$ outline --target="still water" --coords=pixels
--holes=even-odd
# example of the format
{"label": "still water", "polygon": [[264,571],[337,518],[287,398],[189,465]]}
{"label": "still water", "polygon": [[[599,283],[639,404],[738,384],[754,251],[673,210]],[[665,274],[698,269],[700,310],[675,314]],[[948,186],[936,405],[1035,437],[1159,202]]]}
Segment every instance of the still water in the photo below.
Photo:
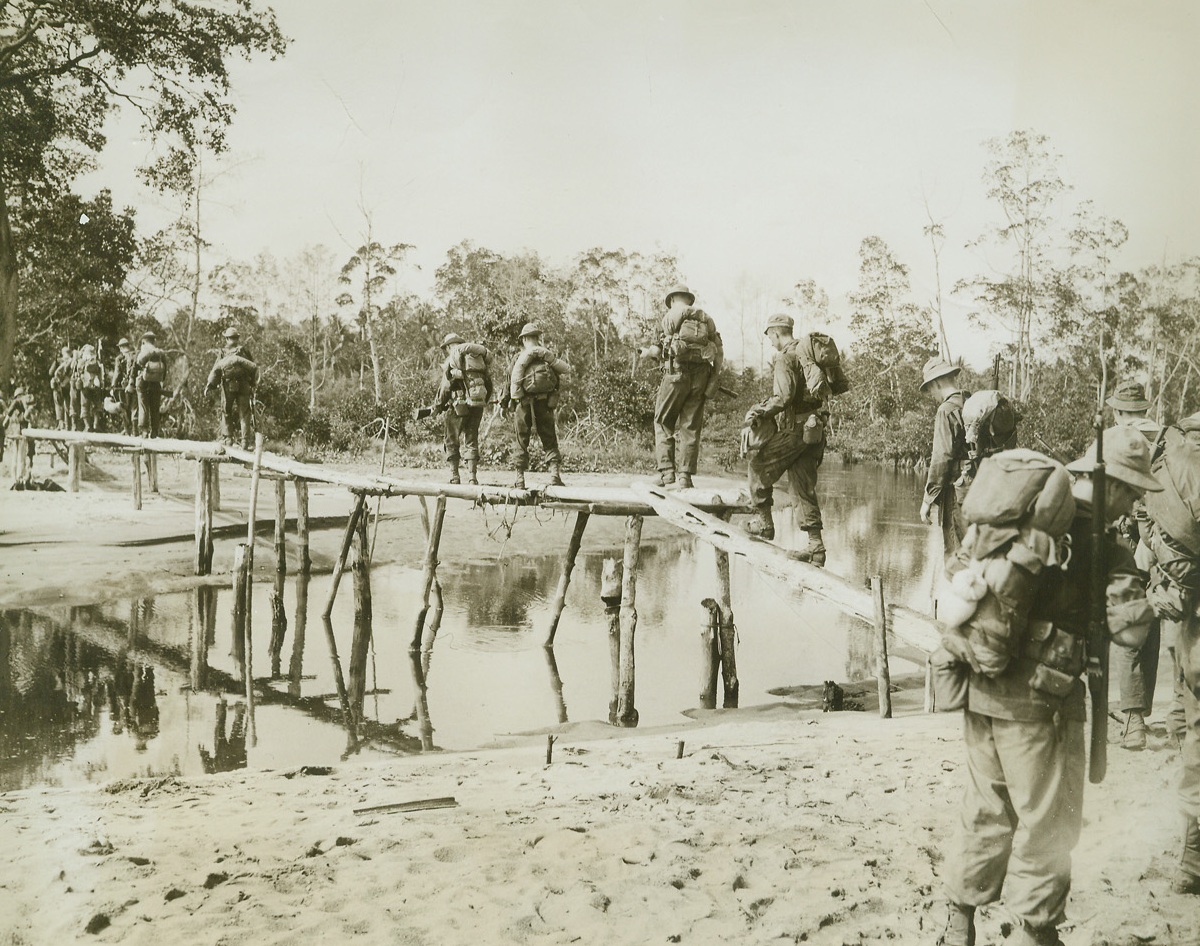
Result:
{"label": "still water", "polygon": [[[88,606],[0,611],[0,791],[40,785],[74,785],[137,776],[329,765],[344,758],[474,748],[507,734],[584,721],[607,722],[612,691],[607,618],[599,594],[603,559],[620,553],[584,541],[552,653],[542,647],[571,524],[561,517],[550,523],[519,523],[503,545],[480,532],[480,554],[465,564],[447,558],[437,569],[444,607],[431,652],[412,660],[407,650],[422,596],[420,565],[377,565],[372,571],[372,648],[365,653],[361,740],[352,747],[344,723],[323,611],[330,577],[288,577],[282,591],[286,630],[272,639],[272,583],[254,585],[254,639],[249,657],[258,692],[251,714],[240,683],[247,654],[233,642],[230,590],[217,588]],[[776,701],[772,688],[869,678],[873,672],[870,630],[820,601],[800,601],[735,559],[731,572],[733,607],[740,640],[737,656],[741,706]],[[856,581],[881,574],[890,600],[927,612],[940,536],[917,520],[921,481],[910,474],[830,463],[822,471],[821,488],[829,569]],[[708,614],[698,603],[716,588],[714,554],[708,545],[660,528],[643,548],[638,584],[637,705],[641,726],[671,723],[699,703],[701,667],[700,633]],[[330,623],[342,671],[349,683],[354,633],[353,592],[346,576]],[[802,547],[785,508],[776,516],[780,543]],[[896,659],[894,673],[914,669]]]}

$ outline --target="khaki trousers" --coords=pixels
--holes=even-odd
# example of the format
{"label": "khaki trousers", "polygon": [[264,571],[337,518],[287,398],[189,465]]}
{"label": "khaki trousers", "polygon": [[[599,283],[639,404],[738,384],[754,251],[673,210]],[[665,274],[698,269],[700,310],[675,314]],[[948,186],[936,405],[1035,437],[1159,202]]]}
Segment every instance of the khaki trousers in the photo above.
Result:
{"label": "khaki trousers", "polygon": [[700,440],[704,419],[705,393],[711,376],[712,366],[702,363],[677,366],[677,372],[664,372],[655,400],[654,427],[657,470],[665,472],[670,471],[696,474]]}

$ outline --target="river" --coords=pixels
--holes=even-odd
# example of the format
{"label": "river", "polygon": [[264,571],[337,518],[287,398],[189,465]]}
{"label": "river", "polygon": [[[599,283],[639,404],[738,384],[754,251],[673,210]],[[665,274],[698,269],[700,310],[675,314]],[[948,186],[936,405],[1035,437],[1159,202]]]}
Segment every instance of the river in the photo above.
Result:
{"label": "river", "polygon": [[[330,577],[287,578],[283,599],[288,628],[282,639],[271,641],[272,584],[255,583],[251,664],[261,692],[251,715],[238,685],[245,656],[232,640],[229,589],[215,588],[79,607],[0,611],[0,790],[45,786],[71,786],[126,777],[329,765],[347,757],[386,758],[389,754],[478,748],[503,735],[587,721],[607,722],[612,693],[607,620],[599,595],[603,559],[620,553],[584,542],[552,653],[542,647],[569,527],[560,522],[552,544],[545,529],[517,529],[503,545],[480,532],[481,555],[465,565],[446,559],[437,570],[445,606],[433,648],[420,660],[410,660],[408,646],[422,591],[420,565],[382,564],[372,569],[373,647],[366,657],[363,741],[352,747],[345,730],[322,612]],[[870,629],[818,600],[801,601],[735,559],[731,572],[732,598],[739,638],[740,706],[779,701],[769,691],[825,681],[862,681],[874,674]],[[940,535],[917,520],[921,481],[910,473],[830,463],[822,471],[820,487],[830,570],[857,581],[880,574],[889,599],[927,612]],[[642,726],[672,723],[698,705],[701,673],[700,633],[708,614],[698,603],[715,589],[715,556],[708,545],[662,529],[643,548],[638,585],[637,706]],[[354,624],[351,582],[345,579],[331,623],[343,669],[349,661]],[[788,509],[777,512],[778,543],[800,547]],[[304,633],[298,634],[297,603],[308,595]],[[912,671],[912,665],[896,658],[893,672]]]}

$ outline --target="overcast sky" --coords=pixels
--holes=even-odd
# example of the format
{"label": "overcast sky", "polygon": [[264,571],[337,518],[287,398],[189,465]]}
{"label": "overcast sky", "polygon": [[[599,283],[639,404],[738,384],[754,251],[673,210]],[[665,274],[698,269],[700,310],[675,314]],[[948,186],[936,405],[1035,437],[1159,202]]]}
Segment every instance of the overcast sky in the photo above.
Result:
{"label": "overcast sky", "polygon": [[[1132,234],[1120,263],[1129,268],[1200,253],[1199,4],[1180,2],[1004,2],[1000,0],[782,0],[778,2],[499,0],[277,0],[279,25],[294,41],[285,59],[236,68],[238,114],[230,138],[236,167],[215,185],[205,222],[214,257],[249,257],[265,247],[281,258],[311,243],[326,243],[341,259],[362,233],[361,202],[372,211],[380,240],[417,244],[407,286],[424,292],[447,248],[465,238],[503,253],[529,248],[558,264],[591,246],[675,252],[701,304],[727,325],[735,316],[738,283],[751,282],[776,301],[799,279],[813,278],[836,299],[855,288],[860,239],[878,234],[910,268],[918,303],[933,295],[932,258],[922,231],[927,207],[946,229],[943,288],[986,264],[964,246],[995,215],[982,194],[983,140],[1025,127],[1048,135],[1061,155],[1071,204],[1090,197],[1098,212],[1124,220]],[[145,225],[160,222],[129,174],[144,149],[121,129],[95,182],[142,209]],[[967,299],[951,308],[950,346],[978,363],[987,343],[966,324]]]}

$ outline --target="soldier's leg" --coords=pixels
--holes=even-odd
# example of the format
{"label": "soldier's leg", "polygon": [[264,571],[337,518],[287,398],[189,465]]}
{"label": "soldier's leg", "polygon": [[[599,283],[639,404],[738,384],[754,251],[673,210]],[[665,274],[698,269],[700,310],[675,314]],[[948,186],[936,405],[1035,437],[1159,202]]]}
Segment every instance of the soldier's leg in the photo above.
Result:
{"label": "soldier's leg", "polygon": [[939,496],[938,504],[940,512],[940,523],[942,532],[944,556],[948,556],[954,553],[960,547],[965,531],[965,525],[955,488],[952,486],[943,490]]}
{"label": "soldier's leg", "polygon": [[687,388],[680,407],[676,428],[676,459],[678,471],[691,476],[696,472],[700,440],[704,421],[705,393],[711,370],[707,364],[703,364],[685,369],[684,377],[687,382]]}
{"label": "soldier's leg", "polygon": [[56,424],[59,429],[63,429],[66,418],[66,414],[61,394],[61,389],[55,388],[52,392],[52,398],[55,415]]}
{"label": "soldier's leg", "polygon": [[516,467],[518,475],[516,485],[520,488],[524,488],[524,473],[528,470],[529,458],[529,444],[534,424],[532,400],[527,397],[517,403],[515,410],[515,427],[517,447],[516,456]]}
{"label": "soldier's leg", "polygon": [[806,448],[799,429],[776,432],[757,450],[750,455],[748,465],[748,488],[752,505],[772,504],[773,486],[779,479],[796,461]]}
{"label": "soldier's leg", "polygon": [[1181,747],[1182,769],[1178,792],[1184,819],[1183,835],[1179,865],[1180,873],[1175,885],[1176,891],[1181,893],[1200,894],[1200,702],[1189,686],[1185,683],[1180,686],[1180,698],[1185,715],[1186,726]]}
{"label": "soldier's leg", "polygon": [[462,433],[463,442],[462,455],[466,462],[468,473],[468,483],[474,485],[478,483],[479,437],[481,423],[485,412],[485,407],[471,407],[467,415],[463,418]]}
{"label": "soldier's leg", "polygon": [[967,784],[962,804],[960,822],[946,860],[945,884],[947,896],[951,902],[968,906],[980,906],[998,901],[1005,880],[1016,822],[993,732],[993,724],[1000,721],[966,710],[964,714],[964,737],[967,759]]}
{"label": "soldier's leg", "polygon": [[1083,721],[1062,719],[1040,722],[993,720],[993,730],[1007,782],[1008,793],[1017,821],[1005,890],[1005,903],[1032,930],[1054,929],[1064,921],[1066,900],[1070,889],[1071,855],[1081,831],[1085,765],[1085,734]]}
{"label": "soldier's leg", "polygon": [[238,394],[237,403],[241,424],[242,446],[248,449],[255,443],[255,432],[253,412],[253,402],[252,395],[248,392]]}
{"label": "soldier's leg", "polygon": [[822,440],[815,444],[805,444],[805,448],[788,470],[789,485],[794,498],[794,512],[796,525],[806,533],[808,541],[806,548],[794,554],[795,558],[823,567],[826,563],[826,549],[823,539],[823,522],[817,494],[817,484],[819,468],[823,460],[825,443],[823,435]]}
{"label": "soldier's leg", "polygon": [[68,429],[74,430],[78,430],[82,429],[81,424],[80,390],[73,385],[69,389],[69,425]]}
{"label": "soldier's leg", "polygon": [[157,438],[160,434],[161,426],[161,419],[160,414],[162,391],[160,383],[151,382],[149,386],[147,402],[149,421],[149,436]]}
{"label": "soldier's leg", "polygon": [[459,482],[460,446],[460,438],[462,426],[462,419],[452,407],[443,412],[443,447],[452,482]]}
{"label": "soldier's leg", "polygon": [[534,406],[533,414],[539,438],[547,459],[547,465],[551,467],[559,466],[561,459],[556,427],[556,410],[549,406],[547,399],[540,399],[532,402]]}
{"label": "soldier's leg", "polygon": [[654,421],[656,464],[659,471],[673,475],[676,468],[676,433],[679,414],[686,392],[683,374],[665,372],[656,395]]}

